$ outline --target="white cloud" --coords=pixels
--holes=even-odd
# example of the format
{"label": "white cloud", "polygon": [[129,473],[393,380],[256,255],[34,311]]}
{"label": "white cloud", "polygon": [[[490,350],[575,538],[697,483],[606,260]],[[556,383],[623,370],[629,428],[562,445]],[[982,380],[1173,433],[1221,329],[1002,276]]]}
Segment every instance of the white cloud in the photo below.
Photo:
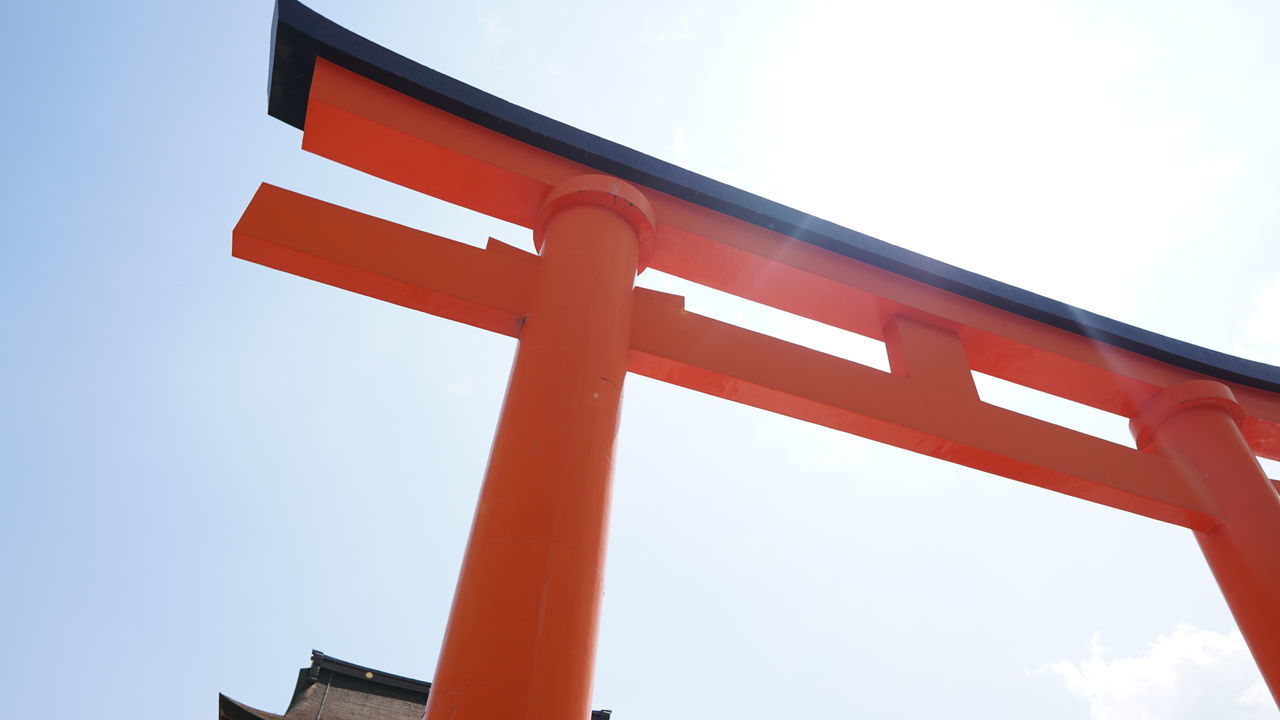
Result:
{"label": "white cloud", "polygon": [[1180,624],[1171,634],[1159,636],[1142,654],[1135,657],[1113,657],[1108,649],[1101,646],[1096,635],[1091,642],[1089,657],[1079,661],[1063,660],[1045,665],[1031,674],[1058,674],[1072,694],[1088,702],[1092,720],[1204,720],[1226,718],[1241,720],[1273,720],[1280,717],[1239,632],[1224,634]]}

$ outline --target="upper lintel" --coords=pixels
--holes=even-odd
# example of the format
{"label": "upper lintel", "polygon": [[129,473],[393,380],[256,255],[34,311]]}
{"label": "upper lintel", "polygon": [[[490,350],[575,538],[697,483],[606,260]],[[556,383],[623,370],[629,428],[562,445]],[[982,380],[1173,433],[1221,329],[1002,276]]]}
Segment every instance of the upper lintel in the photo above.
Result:
{"label": "upper lintel", "polygon": [[617,177],[935,287],[1031,319],[1200,374],[1272,392],[1280,392],[1280,368],[1180,341],[1065,304],[912,252],[695,173],[577,129],[515,105],[431,69],[380,46],[324,18],[296,0],[277,0],[270,77],[269,114],[300,129],[304,126],[315,58],[319,57],[411,97],[529,145]]}

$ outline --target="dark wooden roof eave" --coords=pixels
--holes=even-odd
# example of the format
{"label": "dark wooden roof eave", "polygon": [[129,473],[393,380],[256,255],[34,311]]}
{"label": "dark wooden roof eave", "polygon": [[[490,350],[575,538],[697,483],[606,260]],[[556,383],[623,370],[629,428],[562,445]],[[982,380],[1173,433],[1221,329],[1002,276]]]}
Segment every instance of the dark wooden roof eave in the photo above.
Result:
{"label": "dark wooden roof eave", "polygon": [[219,698],[219,720],[283,720],[283,716],[259,710],[240,703],[220,693]]}

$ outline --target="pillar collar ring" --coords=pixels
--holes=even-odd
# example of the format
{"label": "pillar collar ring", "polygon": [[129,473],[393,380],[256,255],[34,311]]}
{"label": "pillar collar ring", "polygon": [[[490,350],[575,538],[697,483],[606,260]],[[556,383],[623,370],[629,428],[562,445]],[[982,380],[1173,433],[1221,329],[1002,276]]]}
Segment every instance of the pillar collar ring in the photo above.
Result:
{"label": "pillar collar ring", "polygon": [[638,273],[646,268],[652,258],[656,242],[656,224],[651,204],[639,189],[619,179],[607,175],[588,174],[572,177],[553,188],[541,207],[534,225],[534,244],[538,251],[542,250],[545,229],[551,217],[562,208],[578,204],[592,204],[606,207],[614,211],[628,221],[635,230],[638,242]]}
{"label": "pillar collar ring", "polygon": [[1226,411],[1238,426],[1243,420],[1244,412],[1229,387],[1219,382],[1208,380],[1192,380],[1162,389],[1140,406],[1136,414],[1130,421],[1130,429],[1140,450],[1150,444],[1159,425],[1177,413],[1197,407],[1216,407]]}

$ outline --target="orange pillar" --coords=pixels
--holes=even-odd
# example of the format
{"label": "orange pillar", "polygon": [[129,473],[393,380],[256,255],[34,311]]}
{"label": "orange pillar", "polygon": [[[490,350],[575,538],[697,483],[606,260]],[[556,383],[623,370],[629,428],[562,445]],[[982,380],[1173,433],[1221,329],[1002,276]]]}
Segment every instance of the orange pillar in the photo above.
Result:
{"label": "orange pillar", "polygon": [[1151,447],[1182,465],[1222,521],[1208,531],[1196,532],[1198,542],[1275,700],[1280,707],[1280,493],[1266,476],[1239,429],[1243,413],[1229,388],[1219,382],[1198,379],[1165,389],[1146,403],[1130,425],[1141,448]]}
{"label": "orange pillar", "polygon": [[602,175],[576,177],[552,191],[538,219],[534,237],[542,255],[535,290],[525,322],[463,563],[425,715],[426,720],[584,720],[588,719],[603,571],[613,449],[629,349],[634,278],[653,240],[652,211],[637,189]]}

